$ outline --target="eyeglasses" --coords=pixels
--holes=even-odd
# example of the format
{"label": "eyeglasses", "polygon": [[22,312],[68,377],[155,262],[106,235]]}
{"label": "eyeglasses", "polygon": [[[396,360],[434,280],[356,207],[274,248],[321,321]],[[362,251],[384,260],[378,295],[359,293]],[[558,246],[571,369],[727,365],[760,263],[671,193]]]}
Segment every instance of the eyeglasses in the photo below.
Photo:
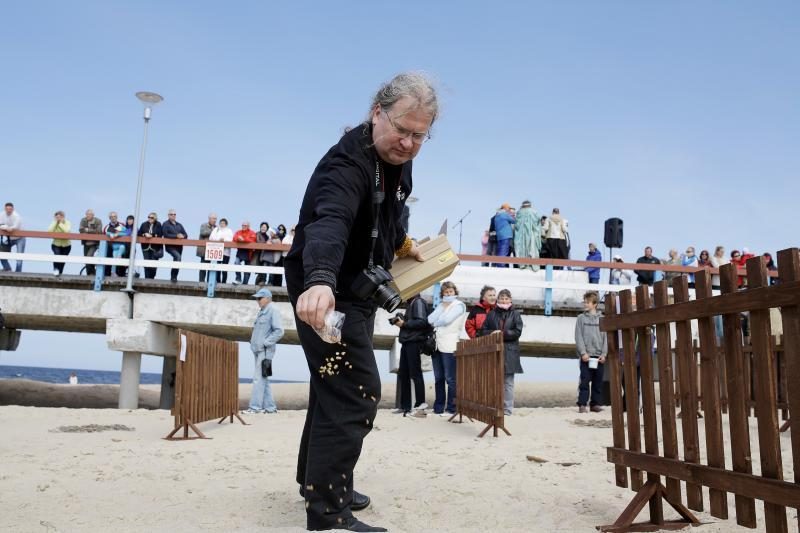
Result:
{"label": "eyeglasses", "polygon": [[383,110],[390,124],[398,136],[402,139],[411,138],[412,142],[417,145],[421,145],[422,144],[431,138],[429,131],[423,132],[413,132],[397,125],[390,116],[387,111]]}
{"label": "eyeglasses", "polygon": [[155,220],[155,217],[151,216],[146,217],[149,219],[147,220]]}

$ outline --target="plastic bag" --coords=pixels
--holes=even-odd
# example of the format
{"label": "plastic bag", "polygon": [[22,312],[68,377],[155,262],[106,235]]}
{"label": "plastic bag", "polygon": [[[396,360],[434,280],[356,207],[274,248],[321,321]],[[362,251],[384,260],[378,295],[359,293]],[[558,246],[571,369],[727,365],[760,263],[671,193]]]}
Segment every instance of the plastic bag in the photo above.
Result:
{"label": "plastic bag", "polygon": [[345,317],[344,313],[335,310],[331,310],[326,315],[324,321],[324,326],[321,328],[314,328],[314,330],[320,337],[324,341],[328,343],[335,344],[341,342],[342,328]]}

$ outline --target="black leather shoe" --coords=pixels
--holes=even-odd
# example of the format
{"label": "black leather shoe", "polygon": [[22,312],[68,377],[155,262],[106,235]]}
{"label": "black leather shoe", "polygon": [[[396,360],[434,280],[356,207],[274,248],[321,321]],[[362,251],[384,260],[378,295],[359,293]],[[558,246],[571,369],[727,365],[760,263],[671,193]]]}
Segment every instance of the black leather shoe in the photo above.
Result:
{"label": "black leather shoe", "polygon": [[[353,491],[353,499],[351,505],[351,511],[359,511],[364,509],[368,507],[371,503],[371,499],[366,495],[360,493],[356,491]],[[300,496],[304,498],[305,494],[304,487],[301,486],[299,489]]]}
{"label": "black leather shoe", "polygon": [[374,526],[370,526],[360,521],[354,517],[343,520],[343,522],[329,527],[313,529],[317,531],[322,530],[344,530],[358,532],[384,532],[389,531],[385,528]]}

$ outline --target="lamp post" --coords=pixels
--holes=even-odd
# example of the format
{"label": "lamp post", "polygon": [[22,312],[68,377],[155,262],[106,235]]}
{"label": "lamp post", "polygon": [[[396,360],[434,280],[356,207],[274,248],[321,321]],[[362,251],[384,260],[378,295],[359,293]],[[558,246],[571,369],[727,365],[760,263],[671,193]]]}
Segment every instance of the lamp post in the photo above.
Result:
{"label": "lamp post", "polygon": [[143,91],[134,94],[142,103],[144,107],[143,120],[144,118],[144,132],[141,148],[139,165],[137,189],[134,213],[134,225],[131,237],[128,272],[127,273],[127,283],[124,292],[134,293],[132,284],[134,272],[134,264],[136,252],[137,234],[137,225],[139,222],[141,195],[143,182],[144,166],[147,140],[148,126],[151,116],[152,107],[163,101],[163,97],[155,93]]}

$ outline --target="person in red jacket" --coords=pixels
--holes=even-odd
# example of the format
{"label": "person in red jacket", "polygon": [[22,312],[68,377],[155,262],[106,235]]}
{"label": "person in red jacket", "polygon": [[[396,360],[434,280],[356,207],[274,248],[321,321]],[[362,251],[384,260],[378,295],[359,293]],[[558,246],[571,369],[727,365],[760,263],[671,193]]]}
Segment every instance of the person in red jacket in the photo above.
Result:
{"label": "person in red jacket", "polygon": [[[242,222],[242,229],[236,232],[233,239],[233,243],[255,243],[257,240],[257,234],[250,227],[249,221]],[[253,249],[239,248],[236,254],[235,264],[242,264],[249,265],[252,263]],[[242,283],[241,273],[236,271],[234,286]],[[247,285],[251,274],[247,271],[244,275],[244,279],[243,283]]]}
{"label": "person in red jacket", "polygon": [[487,315],[496,306],[497,297],[495,288],[487,285],[481,289],[479,303],[473,306],[468,315],[465,325],[465,330],[470,338],[476,338],[485,320]]}

